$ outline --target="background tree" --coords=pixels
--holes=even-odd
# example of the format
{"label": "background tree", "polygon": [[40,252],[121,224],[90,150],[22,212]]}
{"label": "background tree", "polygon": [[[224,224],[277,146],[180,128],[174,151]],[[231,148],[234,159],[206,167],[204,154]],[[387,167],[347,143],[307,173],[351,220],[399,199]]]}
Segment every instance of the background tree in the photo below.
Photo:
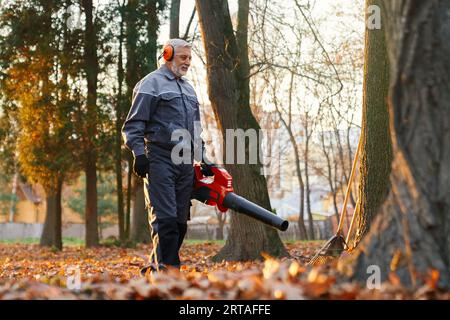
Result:
{"label": "background tree", "polygon": [[[12,4],[5,11],[2,22],[11,26],[10,32],[2,40],[2,49],[9,45],[12,49],[2,50],[2,61],[7,67],[7,76],[3,78],[2,92],[17,108],[13,108],[15,117],[12,123],[16,123],[19,129],[16,140],[20,169],[27,179],[41,184],[45,190],[47,203],[47,211],[40,245],[49,245],[61,249],[62,245],[61,232],[61,196],[63,180],[72,178],[73,170],[71,140],[73,129],[71,121],[72,105],[67,97],[64,85],[64,78],[54,73],[54,68],[60,69],[63,64],[63,55],[67,53],[69,43],[67,38],[60,37],[61,31],[61,8],[52,1],[31,1],[20,5]],[[68,144],[67,149],[60,148],[63,144]]]}
{"label": "background tree", "polygon": [[[389,64],[385,36],[385,24],[382,24],[379,30],[366,28],[365,37],[365,58],[362,120],[362,131],[363,143],[360,158],[360,188],[361,212],[358,224],[356,242],[359,242],[369,229],[376,213],[387,195],[389,186],[389,175],[391,170],[392,152],[391,139],[389,129],[388,97],[389,85]],[[381,6],[381,0],[366,0],[366,15],[370,6]]]}
{"label": "background tree", "polygon": [[179,24],[180,6],[181,0],[171,0],[170,11],[170,37],[171,39],[175,38],[179,38]]}
{"label": "background tree", "polygon": [[449,32],[450,16],[444,12],[450,12],[450,2],[442,0],[430,1],[408,0],[386,1],[381,2],[384,14],[382,22],[386,27],[386,36],[390,70],[389,113],[394,157],[390,177],[391,187],[387,198],[376,217],[355,258],[353,274],[357,279],[365,282],[367,278],[367,266],[378,265],[381,269],[382,281],[394,272],[403,284],[411,287],[422,283],[432,269],[439,273],[439,285],[448,290],[450,286],[449,244],[450,204],[450,163],[447,159],[450,151],[449,119],[450,79],[450,58]]}
{"label": "background tree", "polygon": [[119,28],[117,38],[118,42],[117,65],[117,94],[115,106],[115,112],[116,116],[115,123],[115,142],[114,146],[115,154],[114,156],[115,160],[115,169],[117,192],[117,211],[118,223],[119,239],[122,243],[126,241],[125,224],[124,197],[123,191],[122,166],[122,140],[121,129],[123,124],[126,111],[125,112],[126,105],[124,100],[123,89],[125,73],[123,62],[124,56],[123,51],[125,36],[125,1],[118,0],[116,5],[119,17]]}
{"label": "background tree", "polygon": [[[126,30],[126,51],[127,57],[125,77],[126,89],[126,99],[129,108],[134,87],[139,80],[157,68],[157,61],[156,61],[158,49],[157,44],[157,34],[160,24],[158,16],[166,7],[166,2],[159,0],[137,1],[129,0],[126,9],[126,18],[125,22]],[[139,242],[150,242],[150,236],[147,213],[145,205],[142,179],[134,176],[129,169],[129,176],[128,180],[132,186],[129,195],[133,200],[133,218],[130,220],[130,205],[129,207],[126,222],[126,234],[130,236],[132,240]],[[129,151],[129,162],[128,167],[132,169],[132,156]],[[131,220],[134,220],[131,226]]]}

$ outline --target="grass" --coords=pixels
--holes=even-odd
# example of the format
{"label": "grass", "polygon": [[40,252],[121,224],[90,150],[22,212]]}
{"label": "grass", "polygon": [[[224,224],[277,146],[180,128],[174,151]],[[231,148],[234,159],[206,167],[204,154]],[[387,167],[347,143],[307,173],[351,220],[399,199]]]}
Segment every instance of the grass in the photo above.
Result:
{"label": "grass", "polygon": [[[39,244],[40,240],[40,238],[21,238],[19,239],[0,239],[0,243],[9,244]],[[84,245],[84,239],[72,237],[63,237],[63,245],[76,246],[80,246]]]}

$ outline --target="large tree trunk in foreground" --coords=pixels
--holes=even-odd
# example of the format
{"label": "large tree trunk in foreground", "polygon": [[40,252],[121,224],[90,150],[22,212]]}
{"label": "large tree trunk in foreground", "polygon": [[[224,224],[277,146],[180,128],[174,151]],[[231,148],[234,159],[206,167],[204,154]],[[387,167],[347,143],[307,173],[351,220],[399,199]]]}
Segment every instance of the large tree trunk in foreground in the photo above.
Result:
{"label": "large tree trunk in foreground", "polygon": [[46,198],[46,215],[43,230],[40,241],[40,246],[52,246],[62,251],[62,208],[61,204],[62,184],[62,179],[57,184],[55,190],[46,190],[47,197]]}
{"label": "large tree trunk in foreground", "polygon": [[[385,35],[385,26],[383,23],[381,30],[372,30],[366,29],[365,54],[363,111],[362,136],[363,141],[360,158],[360,179],[359,192],[361,213],[357,228],[356,243],[358,243],[367,232],[380,206],[386,198],[389,186],[389,176],[391,171],[392,155],[391,139],[389,129],[388,97],[389,85],[389,65]],[[366,8],[372,5],[380,5],[382,0],[366,0]]]}
{"label": "large tree trunk in foreground", "polygon": [[[238,26],[236,37],[233,32],[227,1],[196,0],[196,5],[206,53],[208,69],[207,71],[209,96],[224,137],[226,129],[254,129],[258,131],[259,125],[252,114],[249,104],[249,73],[247,45],[248,0],[239,1]],[[261,253],[265,252],[273,256],[281,256],[287,254],[276,230],[260,223],[249,217],[232,212],[230,218],[230,229],[226,244],[214,259],[219,260],[244,260],[261,259]],[[256,203],[267,209],[271,209],[265,177],[261,174],[262,165],[258,163],[245,165],[226,165],[227,169],[233,177],[235,192],[251,201]],[[247,156],[250,147],[247,143],[246,148]]]}
{"label": "large tree trunk in foreground", "polygon": [[386,279],[390,272],[395,272],[403,284],[409,286],[420,285],[431,269],[439,271],[439,285],[450,290],[449,258],[450,238],[450,55],[450,2],[446,0],[383,0],[386,17],[383,21],[389,27],[386,32],[390,62],[391,87],[389,108],[394,157],[391,175],[391,189],[387,198],[362,244],[354,265],[354,275],[364,283],[367,278],[367,266],[378,265],[381,269],[382,279]]}

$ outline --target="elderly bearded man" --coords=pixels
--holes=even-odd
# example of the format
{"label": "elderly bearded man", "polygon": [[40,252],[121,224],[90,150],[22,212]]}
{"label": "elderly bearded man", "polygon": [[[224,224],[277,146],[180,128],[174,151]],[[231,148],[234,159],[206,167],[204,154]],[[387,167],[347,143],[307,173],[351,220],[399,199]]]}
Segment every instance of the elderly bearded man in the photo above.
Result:
{"label": "elderly bearded man", "polygon": [[[161,55],[166,62],[159,69],[149,74],[137,83],[134,89],[132,105],[122,129],[125,144],[132,151],[134,158],[133,170],[135,174],[143,178],[146,204],[148,210],[153,248],[150,258],[150,263],[140,270],[143,275],[148,271],[158,271],[170,266],[180,268],[179,250],[187,230],[187,221],[190,215],[191,196],[194,182],[193,160],[201,161],[203,167],[209,163],[204,156],[204,144],[199,135],[202,129],[194,130],[194,125],[199,126],[200,122],[199,104],[194,89],[183,76],[187,73],[191,63],[191,44],[181,39],[172,39],[167,42]],[[176,138],[178,132],[186,133],[190,137],[183,136],[181,142]],[[191,160],[180,163],[173,160],[181,158]],[[183,147],[179,153],[179,145]]]}

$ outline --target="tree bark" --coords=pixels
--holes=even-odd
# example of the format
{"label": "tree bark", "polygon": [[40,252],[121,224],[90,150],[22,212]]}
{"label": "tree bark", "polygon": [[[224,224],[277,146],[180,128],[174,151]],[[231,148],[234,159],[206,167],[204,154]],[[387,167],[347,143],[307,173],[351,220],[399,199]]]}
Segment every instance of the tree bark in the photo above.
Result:
{"label": "tree bark", "polygon": [[50,189],[46,190],[46,205],[47,203],[46,211],[46,215],[43,230],[40,241],[40,246],[50,246],[62,250],[62,208],[61,204],[62,184],[62,179],[60,179],[56,185],[54,190]]}
{"label": "tree bark", "polygon": [[[389,178],[392,160],[392,148],[389,127],[388,96],[389,92],[389,65],[386,44],[384,23],[379,31],[366,29],[365,42],[365,60],[363,94],[362,137],[363,141],[360,158],[360,179],[359,190],[361,202],[361,212],[356,235],[357,244],[367,232],[380,206],[386,198],[389,187]],[[381,0],[366,0],[366,8],[373,5],[381,6]]]}
{"label": "tree bark", "polygon": [[147,20],[148,21],[147,26],[147,34],[148,44],[147,48],[148,50],[147,54],[149,55],[147,70],[150,72],[157,68],[157,62],[156,57],[158,48],[157,47],[158,31],[160,23],[158,16],[158,11],[162,11],[164,8],[160,7],[157,9],[156,5],[157,1],[149,1],[146,6]]}
{"label": "tree bark", "polygon": [[123,59],[123,49],[124,27],[124,6],[119,3],[119,7],[121,18],[119,30],[119,43],[118,66],[117,72],[118,80],[118,89],[116,109],[116,129],[115,162],[117,197],[117,206],[118,220],[119,238],[122,243],[126,240],[125,233],[125,223],[124,200],[123,193],[122,170],[122,139],[121,130],[123,123],[123,92],[124,70],[122,59]]}
{"label": "tree bark", "polygon": [[418,0],[384,0],[382,3],[385,15],[383,22],[387,25],[386,36],[390,67],[390,88],[389,101],[390,123],[394,155],[392,169],[390,177],[391,187],[388,197],[376,217],[355,259],[354,276],[364,282],[367,277],[367,266],[372,265],[379,265],[382,279],[386,279],[390,272],[395,272],[403,285],[410,287],[422,284],[432,269],[439,272],[438,286],[450,290],[450,229],[450,94],[450,28],[450,2],[443,0],[422,1]]}
{"label": "tree bark", "polygon": [[[327,165],[327,172],[326,176],[330,189],[332,195],[334,212],[336,219],[336,221],[339,221],[339,212],[337,204],[337,192],[336,187],[333,181],[333,176],[334,178],[333,172],[332,163],[330,155],[325,144],[325,132],[321,132],[321,142],[323,154],[324,154],[326,159]],[[330,146],[331,150],[333,148],[332,139],[330,136]],[[336,166],[336,163],[333,164]],[[336,172],[336,170],[333,171]]]}
{"label": "tree bark", "polygon": [[314,224],[311,206],[311,193],[309,179],[309,145],[312,132],[309,132],[308,122],[309,120],[307,112],[304,126],[305,130],[305,137],[306,137],[304,153],[305,170],[306,204],[307,213],[309,222],[308,226],[309,230],[309,240],[315,240],[314,229]]}
{"label": "tree bark", "polygon": [[[128,0],[126,10],[126,53],[127,57],[126,64],[126,73],[125,78],[127,90],[127,101],[131,103],[133,89],[136,83],[140,80],[142,72],[139,68],[138,43],[139,34],[137,29],[138,19],[137,15],[139,2],[135,0]],[[131,220],[137,219],[135,217],[131,218],[131,214],[135,214],[137,212],[142,212],[146,206],[141,203],[143,207],[136,210],[136,205],[135,201],[131,202],[131,199],[135,199],[137,189],[133,186],[135,185],[134,180],[137,178],[132,174],[133,156],[129,150],[129,158],[128,162],[129,166],[128,179],[127,212],[125,219],[125,234],[128,239],[131,235]],[[131,210],[131,205],[133,205],[133,210]]]}
{"label": "tree bark", "polygon": [[[347,171],[346,164],[344,153],[344,149],[343,145],[341,141],[341,132],[339,128],[339,124],[335,122],[334,123],[334,129],[336,140],[336,145],[339,159],[335,158],[341,165],[342,171],[342,178],[340,184],[341,186],[345,184],[345,188],[349,183],[349,176],[352,165],[351,167],[351,164]],[[355,207],[356,202],[353,196],[353,191],[352,187],[350,190],[349,199],[353,207]],[[348,217],[346,214],[347,225],[349,224]],[[350,160],[351,162],[352,164],[352,160]]]}
{"label": "tree bark", "polygon": [[132,160],[132,156],[131,152],[129,152],[128,157],[128,162],[127,183],[127,195],[126,204],[125,225],[125,238],[128,239],[130,234],[130,230],[131,210],[131,204],[132,204],[131,200],[133,196],[132,193],[133,190],[132,185],[132,179],[133,175],[132,170],[133,161]]}
{"label": "tree bark", "polygon": [[223,240],[224,238],[224,228],[226,220],[226,215],[218,210],[219,209],[215,208],[216,214],[218,221],[218,225],[216,229],[216,240]]}
{"label": "tree bark", "polygon": [[93,247],[99,245],[98,221],[97,208],[97,171],[96,166],[94,160],[87,160],[85,171],[86,181],[86,196],[85,219],[86,226],[85,241],[86,247]]}
{"label": "tree bark", "polygon": [[[224,138],[226,129],[256,129],[258,133],[260,128],[251,111],[249,104],[249,78],[247,32],[249,4],[247,0],[239,1],[238,22],[238,29],[235,37],[233,31],[227,1],[219,1],[197,0],[196,5],[207,58],[207,73],[209,97]],[[225,245],[213,260],[246,260],[261,259],[261,253],[265,252],[275,257],[288,255],[276,230],[266,226],[246,216],[232,212],[230,218],[230,231]],[[259,163],[246,165],[233,165],[225,164],[227,169],[233,177],[235,192],[269,210],[271,209],[266,182],[261,170],[263,166]],[[246,148],[247,155],[250,147],[247,143]]]}
{"label": "tree bark", "polygon": [[131,232],[130,236],[132,241],[143,243],[150,243],[151,241],[147,210],[145,208],[145,202],[143,180],[140,178],[135,178],[134,180],[135,184],[134,188],[133,211],[131,227]]}
{"label": "tree bark", "polygon": [[181,0],[171,0],[170,17],[170,37],[171,39],[175,38],[179,38],[179,22],[180,8],[180,4]]}
{"label": "tree bark", "polygon": [[216,235],[215,240],[222,240],[224,239],[224,235],[223,231],[224,231],[223,229],[224,225],[223,223],[219,223],[219,224],[216,228]]}
{"label": "tree bark", "polygon": [[85,235],[87,248],[99,245],[97,207],[97,169],[96,165],[97,157],[97,150],[95,141],[97,134],[97,104],[97,79],[99,70],[99,66],[97,54],[97,43],[96,32],[93,20],[93,5],[92,0],[83,0],[82,3],[85,15],[85,41],[84,45],[85,55],[85,69],[87,81],[87,104],[86,131],[85,160],[86,192],[86,208],[85,212],[86,224],[86,233]]}

